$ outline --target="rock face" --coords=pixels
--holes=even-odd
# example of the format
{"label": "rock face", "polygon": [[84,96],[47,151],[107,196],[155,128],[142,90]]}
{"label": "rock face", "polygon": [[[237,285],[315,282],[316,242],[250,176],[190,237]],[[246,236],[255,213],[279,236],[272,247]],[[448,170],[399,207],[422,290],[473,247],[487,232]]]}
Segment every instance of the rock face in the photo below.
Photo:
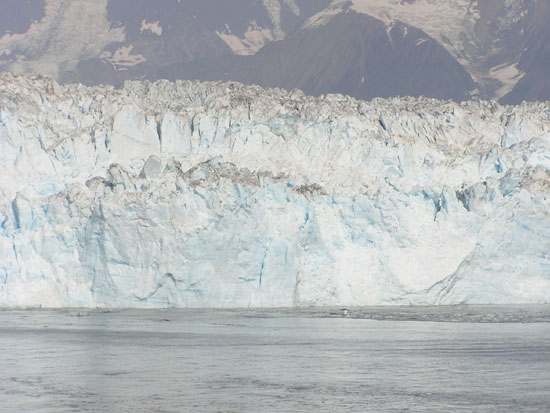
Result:
{"label": "rock face", "polygon": [[341,93],[364,99],[398,96],[423,96],[460,101],[466,100],[477,86],[469,74],[444,47],[421,30],[397,21],[390,26],[373,17],[349,10],[337,14],[324,24],[309,25],[288,35],[284,40],[268,44],[254,56],[226,75],[218,74],[212,78],[226,78],[236,81],[270,87],[298,88],[309,94],[317,96],[328,93]]}
{"label": "rock face", "polygon": [[309,94],[344,93],[360,99],[399,96],[422,96],[459,101],[472,99],[495,99],[507,104],[517,104],[523,101],[550,100],[550,2],[546,0],[187,0],[2,0],[0,7],[0,70],[19,75],[45,75],[63,83],[108,84],[119,86],[128,79],[185,79],[238,81],[267,87],[298,88]]}
{"label": "rock face", "polygon": [[219,57],[252,55],[269,42],[280,39],[293,30],[305,19],[320,11],[329,4],[330,0],[212,0],[93,0],[2,0],[0,7],[0,70],[20,75],[44,75],[62,82],[78,82],[91,85],[103,83],[120,85],[126,79],[154,79],[171,73],[178,78],[188,78],[184,68],[187,63],[197,60]]}
{"label": "rock face", "polygon": [[260,307],[273,306],[550,302],[550,104],[535,103],[512,107],[485,102],[454,103],[429,99],[397,98],[364,102],[340,95],[313,98],[296,91],[270,90],[233,83],[166,82],[128,82],[122,89],[59,85],[50,79],[14,77],[6,74],[0,76],[0,306]]}

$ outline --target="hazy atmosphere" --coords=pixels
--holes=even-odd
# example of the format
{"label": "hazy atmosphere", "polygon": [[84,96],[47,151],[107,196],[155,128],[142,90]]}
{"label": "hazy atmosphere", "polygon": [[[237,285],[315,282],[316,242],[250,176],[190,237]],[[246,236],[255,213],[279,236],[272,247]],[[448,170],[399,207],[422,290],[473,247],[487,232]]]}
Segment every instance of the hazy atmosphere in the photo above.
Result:
{"label": "hazy atmosphere", "polygon": [[550,412],[550,24],[549,0],[0,0],[0,412],[479,412]]}
{"label": "hazy atmosphere", "polygon": [[45,75],[62,82],[79,82],[89,85],[104,83],[119,85],[126,79],[171,79],[230,80],[270,87],[298,88],[309,94],[343,93],[362,99],[396,96],[424,96],[461,101],[470,98],[493,99],[509,104],[550,99],[550,51],[547,40],[550,36],[550,2],[534,0],[452,0],[446,1],[424,0],[234,0],[230,1],[196,0],[151,2],[147,0],[24,0],[4,0],[0,6],[0,69],[16,74]]}

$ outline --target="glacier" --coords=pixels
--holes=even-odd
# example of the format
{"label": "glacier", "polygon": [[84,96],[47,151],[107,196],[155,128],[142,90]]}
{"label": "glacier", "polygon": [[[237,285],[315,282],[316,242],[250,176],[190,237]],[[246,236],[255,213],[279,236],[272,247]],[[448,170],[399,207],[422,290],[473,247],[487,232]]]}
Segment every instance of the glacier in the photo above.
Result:
{"label": "glacier", "polygon": [[297,90],[266,89],[234,83],[181,81],[126,82],[124,87],[63,85],[44,77],[20,77],[0,73],[0,307],[256,307],[546,303],[550,302],[550,102],[507,106],[485,101],[457,103],[424,98],[375,99],[367,102],[336,94],[313,98]]}

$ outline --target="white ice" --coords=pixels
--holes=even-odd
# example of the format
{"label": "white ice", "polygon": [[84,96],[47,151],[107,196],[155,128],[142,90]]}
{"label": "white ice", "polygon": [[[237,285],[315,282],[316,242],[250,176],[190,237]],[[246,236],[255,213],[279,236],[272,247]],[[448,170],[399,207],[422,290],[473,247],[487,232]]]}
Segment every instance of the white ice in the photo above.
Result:
{"label": "white ice", "polygon": [[268,90],[232,83],[165,82],[128,82],[121,90],[105,87],[61,86],[45,77],[32,79],[1,74],[0,83],[0,306],[271,307],[275,306],[550,302],[550,103],[528,103],[514,107],[488,102],[454,103],[430,99],[396,98],[366,102],[335,94],[313,99],[297,91]]}

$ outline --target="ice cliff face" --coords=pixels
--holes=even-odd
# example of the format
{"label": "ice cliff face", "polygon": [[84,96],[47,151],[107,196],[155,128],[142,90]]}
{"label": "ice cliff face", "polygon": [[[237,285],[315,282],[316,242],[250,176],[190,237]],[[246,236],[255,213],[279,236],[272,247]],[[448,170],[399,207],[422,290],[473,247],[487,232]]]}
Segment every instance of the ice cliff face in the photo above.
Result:
{"label": "ice cliff face", "polygon": [[30,79],[3,74],[0,78],[0,306],[162,306],[209,307],[550,302],[550,103],[532,103],[514,107],[484,102],[453,103],[428,99],[400,98],[363,102],[336,94],[314,99],[295,91],[269,90],[232,83],[164,82],[150,83],[130,82],[119,90],[107,87],[61,86],[45,78]]}

